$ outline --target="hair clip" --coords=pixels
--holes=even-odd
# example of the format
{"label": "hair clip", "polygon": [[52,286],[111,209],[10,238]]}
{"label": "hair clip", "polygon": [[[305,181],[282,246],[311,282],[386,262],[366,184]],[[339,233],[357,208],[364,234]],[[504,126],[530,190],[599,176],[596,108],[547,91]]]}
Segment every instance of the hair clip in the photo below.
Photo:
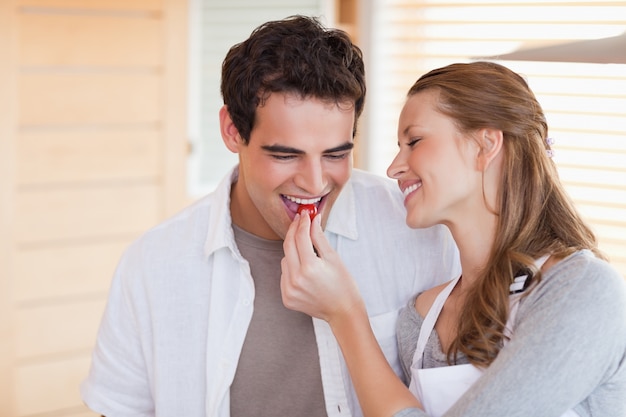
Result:
{"label": "hair clip", "polygon": [[555,139],[551,137],[547,137],[545,140],[546,144],[548,148],[546,151],[546,153],[549,158],[553,158],[554,154],[554,152],[550,147],[555,143]]}

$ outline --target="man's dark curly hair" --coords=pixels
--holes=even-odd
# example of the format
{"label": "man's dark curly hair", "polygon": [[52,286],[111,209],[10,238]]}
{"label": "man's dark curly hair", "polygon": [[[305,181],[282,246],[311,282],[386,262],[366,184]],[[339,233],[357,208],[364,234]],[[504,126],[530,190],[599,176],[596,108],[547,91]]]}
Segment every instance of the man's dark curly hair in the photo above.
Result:
{"label": "man's dark curly hair", "polygon": [[256,108],[264,103],[271,93],[279,92],[293,94],[301,98],[315,98],[335,103],[342,106],[349,103],[354,105],[355,115],[355,125],[352,133],[355,134],[357,121],[363,109],[366,89],[364,65],[361,51],[343,30],[325,28],[317,18],[297,15],[281,20],[268,22],[256,28],[247,40],[231,47],[222,65],[221,93],[230,116],[242,139],[248,143],[255,120]]}

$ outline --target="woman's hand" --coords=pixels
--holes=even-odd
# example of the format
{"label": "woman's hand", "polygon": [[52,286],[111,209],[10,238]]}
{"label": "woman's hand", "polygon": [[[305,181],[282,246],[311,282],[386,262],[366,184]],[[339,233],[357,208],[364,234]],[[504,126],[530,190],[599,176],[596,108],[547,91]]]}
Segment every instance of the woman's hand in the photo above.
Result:
{"label": "woman's hand", "polygon": [[312,222],[305,212],[295,218],[288,231],[284,241],[285,256],[282,260],[281,287],[283,302],[287,308],[293,309],[327,321],[331,328],[343,353],[365,416],[370,417],[392,416],[402,409],[420,406],[419,403],[393,371],[382,352],[372,331],[363,300],[354,281],[339,257],[324,236],[318,215]]}
{"label": "woman's hand", "polygon": [[281,290],[284,305],[290,309],[300,311],[328,322],[339,319],[350,313],[353,308],[363,309],[362,302],[357,286],[336,252],[330,245],[323,233],[320,223],[320,216],[316,216],[312,222],[307,212],[296,216],[287,233],[283,244],[285,256],[282,260]]}

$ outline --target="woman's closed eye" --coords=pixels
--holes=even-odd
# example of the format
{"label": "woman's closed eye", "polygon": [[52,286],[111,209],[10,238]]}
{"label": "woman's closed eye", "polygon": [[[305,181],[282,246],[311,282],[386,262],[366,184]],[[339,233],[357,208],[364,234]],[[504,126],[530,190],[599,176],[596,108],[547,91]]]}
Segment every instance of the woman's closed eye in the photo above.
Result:
{"label": "woman's closed eye", "polygon": [[415,137],[417,138],[412,138],[408,140],[407,145],[410,148],[414,147],[418,142],[422,140],[422,138],[420,137]]}

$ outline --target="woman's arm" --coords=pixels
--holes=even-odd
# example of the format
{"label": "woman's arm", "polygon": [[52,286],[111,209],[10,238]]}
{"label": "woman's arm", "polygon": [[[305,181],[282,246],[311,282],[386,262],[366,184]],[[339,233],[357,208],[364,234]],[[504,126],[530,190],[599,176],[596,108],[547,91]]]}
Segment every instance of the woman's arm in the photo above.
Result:
{"label": "woman's arm", "polygon": [[[504,415],[535,415],[558,416],[583,401],[602,415],[623,415],[626,410],[622,394],[626,386],[625,344],[626,340],[626,294],[623,280],[611,267],[580,252],[549,269],[543,280],[522,302],[512,338],[484,374],[447,413],[444,417],[500,417]],[[365,416],[425,417],[420,405],[390,369],[372,333],[363,302],[351,277],[324,237],[319,224],[311,225],[306,216],[294,221],[286,237],[282,279],[283,300],[286,306],[325,320],[329,323],[341,348]],[[611,395],[611,391],[620,391],[620,395]],[[313,251],[314,244],[319,256]]]}
{"label": "woman's arm", "polygon": [[356,307],[348,314],[333,318],[330,325],[342,351],[363,411],[365,416],[391,416],[403,409],[413,407],[421,407],[419,403],[393,371],[383,354],[372,331],[364,305],[361,302],[360,307]]}
{"label": "woman's arm", "polygon": [[522,299],[512,337],[483,375],[447,413],[445,417],[497,417],[505,415],[526,416],[534,415],[561,416],[564,412],[582,402],[594,416],[609,416],[626,415],[626,365],[624,361],[626,340],[626,302],[623,279],[607,265],[583,253],[578,253],[554,266],[545,273],[541,283]]}
{"label": "woman's arm", "polygon": [[340,346],[365,416],[378,417],[391,416],[403,409],[419,407],[419,403],[393,371],[383,354],[371,329],[365,305],[351,276],[324,236],[317,217],[312,224],[308,215],[295,217],[284,241],[285,257],[282,262],[281,288],[284,303],[288,308],[300,311],[328,322]]}

